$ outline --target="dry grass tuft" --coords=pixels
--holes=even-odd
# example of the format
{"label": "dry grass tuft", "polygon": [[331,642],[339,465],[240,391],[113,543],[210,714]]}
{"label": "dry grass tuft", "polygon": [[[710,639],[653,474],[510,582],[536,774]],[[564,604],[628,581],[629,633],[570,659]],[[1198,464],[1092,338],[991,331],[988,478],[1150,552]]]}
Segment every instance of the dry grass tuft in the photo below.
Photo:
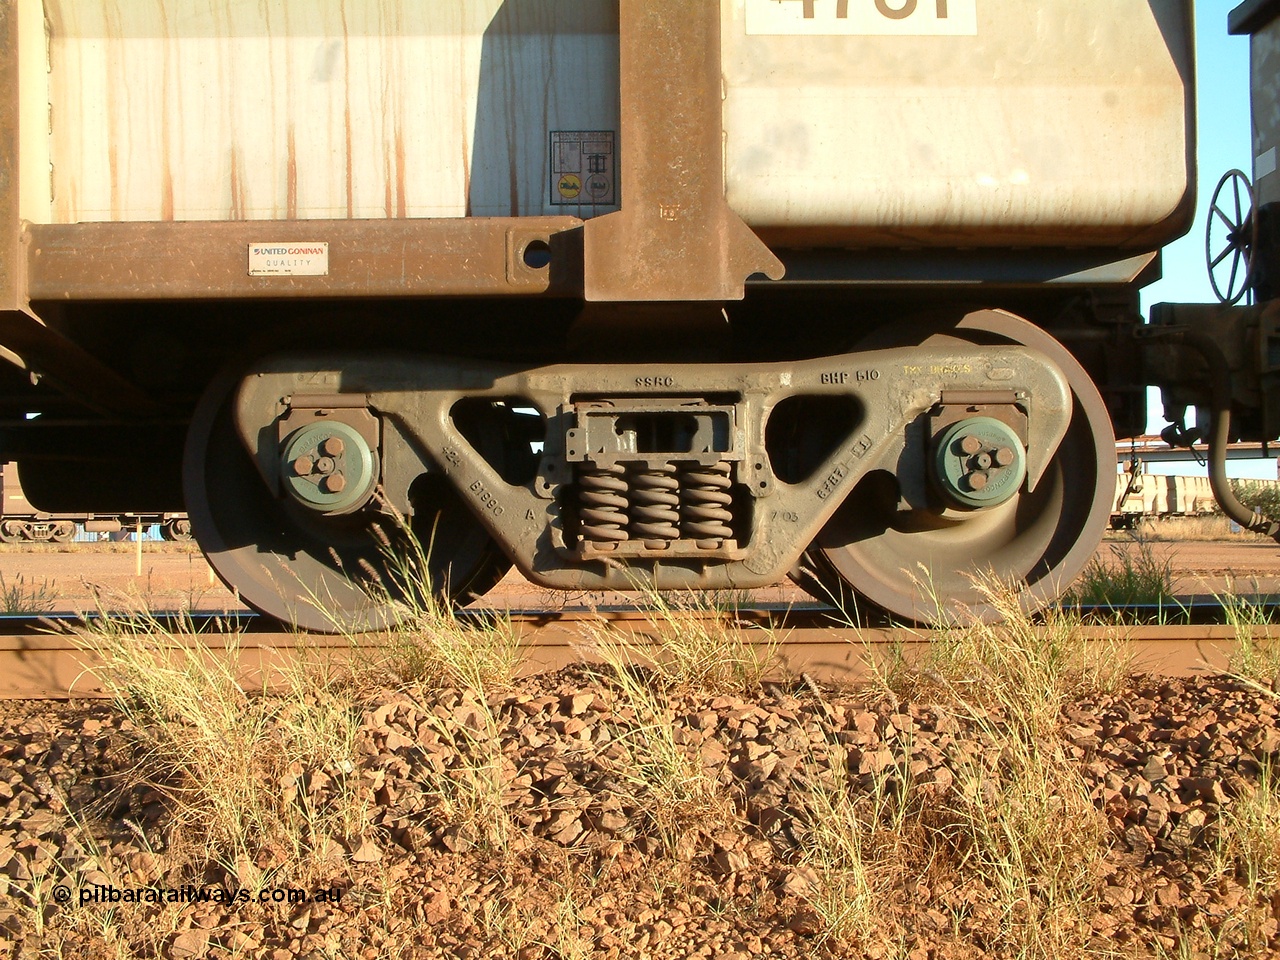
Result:
{"label": "dry grass tuft", "polygon": [[165,796],[179,833],[199,842],[203,858],[219,863],[243,886],[257,890],[271,870],[288,864],[293,876],[308,881],[326,874],[331,843],[351,844],[368,831],[367,798],[351,775],[362,713],[354,706],[349,682],[305,656],[270,679],[280,695],[252,695],[237,678],[237,636],[223,635],[224,649],[218,649],[193,630],[170,632],[154,618],[143,615],[125,619],[104,615],[78,628],[79,642],[103,661],[95,671],[123,714],[131,720],[149,745],[149,762],[136,774]]}
{"label": "dry grass tuft", "polygon": [[[455,767],[434,770],[424,792],[435,804],[435,815],[470,841],[492,850],[506,850],[516,830],[503,803],[514,775],[502,752],[501,725],[492,704],[513,685],[522,661],[518,635],[509,617],[498,611],[488,611],[463,620],[449,601],[441,597],[430,578],[430,545],[423,546],[400,514],[390,514],[394,537],[376,529],[385,559],[386,575],[371,576],[364,585],[373,601],[394,608],[398,625],[386,632],[380,657],[366,667],[376,676],[391,676],[402,687],[420,687],[434,692],[457,691],[463,703],[451,718],[428,713],[427,721],[438,740],[461,760]],[[358,638],[348,633],[348,638],[354,646]]]}
{"label": "dry grass tuft", "polygon": [[590,905],[595,885],[592,877],[584,876],[580,868],[566,855],[560,878],[539,890],[537,899],[516,899],[506,891],[467,906],[490,941],[500,947],[504,956],[553,956],[563,960],[586,960],[597,955],[590,916]]}
{"label": "dry grass tuft", "polygon": [[1260,956],[1265,952],[1274,930],[1273,904],[1280,881],[1280,772],[1269,759],[1262,764],[1258,782],[1246,793],[1224,808],[1218,826],[1217,869],[1221,876],[1235,876],[1248,894],[1233,918],[1242,940],[1257,947]]}
{"label": "dry grass tuft", "polygon": [[1015,721],[1035,736],[1048,736],[1056,729],[1062,704],[1085,693],[1117,691],[1133,670],[1133,655],[1119,632],[1113,641],[1081,640],[1082,617],[1070,606],[1051,607],[1034,618],[1021,610],[1017,587],[990,577],[977,577],[976,582],[982,601],[993,609],[999,618],[990,623],[959,615],[929,628],[933,638],[923,656],[910,662],[899,648],[883,658],[867,657],[873,685],[893,701],[937,698],[994,710],[1013,707]]}
{"label": "dry grass tuft", "polygon": [[823,938],[847,945],[867,945],[900,939],[901,932],[897,917],[888,909],[891,891],[913,870],[925,840],[919,811],[910,795],[909,744],[893,764],[873,776],[870,788],[859,792],[851,774],[848,750],[840,743],[830,743],[825,758],[812,758],[804,769],[806,834],[802,837],[800,862],[813,873],[802,892],[821,921]]}
{"label": "dry grass tuft", "polygon": [[1000,921],[1001,937],[1018,946],[1021,956],[1050,958],[1071,955],[1082,948],[1090,932],[1085,920],[1098,910],[1108,824],[1092,803],[1088,788],[1057,742],[1022,737],[1003,717],[981,719],[979,727],[1000,753],[995,769],[976,761],[958,763],[956,786],[947,810],[952,822],[940,832],[950,839],[964,873],[994,892],[1003,912]]}
{"label": "dry grass tuft", "polygon": [[1225,612],[1227,624],[1233,628],[1236,641],[1236,649],[1229,661],[1228,669],[1230,673],[1255,685],[1269,688],[1273,691],[1280,690],[1280,638],[1276,638],[1280,631],[1273,614],[1264,601],[1243,596],[1230,589],[1232,584],[1228,581],[1228,591],[1223,595],[1214,595]]}
{"label": "dry grass tuft", "polygon": [[607,681],[615,688],[618,698],[610,725],[611,739],[618,751],[615,775],[665,850],[680,851],[701,828],[733,818],[730,802],[715,780],[705,772],[700,755],[686,747],[675,724],[676,714],[671,689],[661,674],[638,663],[635,648],[606,626],[595,628],[586,652],[603,663],[608,671]]}
{"label": "dry grass tuft", "polygon": [[1159,542],[1235,541],[1244,542],[1260,542],[1266,540],[1266,536],[1242,528],[1220,513],[1195,516],[1172,516],[1153,518],[1142,518],[1132,531],[1108,531],[1105,539],[1128,541],[1133,535],[1145,540]]}
{"label": "dry grass tuft", "polygon": [[[380,526],[373,527],[384,561],[383,571],[366,570],[360,583],[374,604],[390,609],[396,625],[382,636],[384,655],[372,666],[377,673],[389,673],[403,684],[415,683],[434,688],[460,688],[474,690],[483,697],[511,687],[521,663],[518,635],[508,616],[499,611],[477,612],[463,621],[450,601],[441,595],[431,577],[430,544],[424,545],[399,513],[387,514],[390,535]],[[333,626],[355,646],[357,639],[344,624],[334,618]],[[322,598],[311,596],[308,601],[323,612],[327,608]]]}
{"label": "dry grass tuft", "polygon": [[433,688],[462,688],[476,691],[486,697],[511,687],[522,662],[517,631],[508,617],[501,612],[485,612],[463,622],[452,608],[437,604],[412,610],[394,630],[387,632],[379,667],[404,684],[414,683]]}
{"label": "dry grass tuft", "polygon": [[1020,609],[1016,587],[990,578],[976,580],[983,601],[1000,615],[990,623],[956,617],[934,627],[937,638],[917,664],[897,656],[875,668],[876,684],[889,700],[939,701],[968,723],[987,753],[960,754],[952,759],[954,786],[938,808],[920,823],[935,869],[952,870],[959,885],[976,883],[994,893],[1004,912],[999,921],[1001,941],[1015,946],[1017,956],[1050,958],[1068,955],[1082,947],[1090,932],[1085,919],[1097,910],[1108,824],[1093,805],[1085,782],[1066,753],[1059,735],[1062,708],[1084,693],[1116,691],[1128,675],[1130,662],[1117,644],[1087,644],[1080,639],[1081,617],[1067,608],[1050,609],[1038,623]]}
{"label": "dry grass tuft", "polygon": [[1256,892],[1274,891],[1280,883],[1280,772],[1271,762],[1263,763],[1258,782],[1254,788],[1224,810],[1219,851],[1221,868],[1225,871],[1232,868],[1244,879],[1248,888]]}
{"label": "dry grass tuft", "polygon": [[424,720],[438,740],[458,759],[446,768],[432,767],[424,785],[424,794],[432,802],[432,817],[467,841],[488,850],[507,851],[517,831],[505,802],[516,772],[503,754],[501,743],[501,727],[490,704],[474,690],[462,690],[460,707],[450,716],[444,717],[428,712]]}
{"label": "dry grass tuft", "polygon": [[1050,610],[1039,627],[1018,608],[1016,589],[988,579],[978,583],[986,601],[1001,614],[1000,622],[962,627],[958,638],[942,645],[933,668],[943,679],[944,690],[999,753],[995,765],[962,760],[956,767],[956,789],[949,812],[957,829],[958,848],[970,872],[997,893],[1004,910],[1002,930],[1025,956],[1058,957],[1082,947],[1090,929],[1082,921],[1098,908],[1107,822],[1093,804],[1083,778],[1065,752],[1059,731],[1063,706],[1085,693],[1115,691],[1128,673],[1126,660],[1079,639],[1080,618],[1063,609]]}
{"label": "dry grass tuft", "polygon": [[621,755],[616,774],[663,848],[678,853],[689,846],[700,831],[737,819],[730,801],[715,780],[706,773],[700,755],[686,747],[675,723],[676,699],[756,692],[765,677],[778,671],[778,638],[769,630],[744,626],[736,617],[738,597],[669,596],[636,583],[650,638],[641,642],[604,619],[586,628],[589,639],[581,651],[585,659],[603,663],[620,702],[613,715],[629,717],[629,722],[612,724],[612,737]]}
{"label": "dry grass tuft", "polygon": [[1171,558],[1159,559],[1155,554],[1151,539],[1139,533],[1128,538],[1129,545],[1137,547],[1135,552],[1118,543],[1110,544],[1110,561],[1095,555],[1061,601],[1061,605],[1074,607],[1085,606],[1117,607],[1139,605],[1176,609]]}
{"label": "dry grass tuft", "polygon": [[54,608],[58,595],[53,583],[46,579],[39,582],[28,581],[22,573],[17,574],[12,581],[7,581],[0,571],[0,614],[9,615],[26,615],[50,613]]}
{"label": "dry grass tuft", "polygon": [[596,652],[613,665],[603,651],[629,662],[644,663],[651,671],[655,681],[671,692],[713,694],[742,694],[756,691],[765,678],[780,673],[779,638],[771,629],[743,623],[736,615],[742,598],[715,594],[670,596],[644,585],[636,584],[637,604],[643,610],[649,639],[641,641],[604,620],[591,628],[587,652]]}

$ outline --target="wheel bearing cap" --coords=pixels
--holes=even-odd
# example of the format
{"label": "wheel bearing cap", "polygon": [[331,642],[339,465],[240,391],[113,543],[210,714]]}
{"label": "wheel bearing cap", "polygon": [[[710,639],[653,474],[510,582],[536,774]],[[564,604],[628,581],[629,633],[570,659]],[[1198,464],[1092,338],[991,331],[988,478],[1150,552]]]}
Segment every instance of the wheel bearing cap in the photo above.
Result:
{"label": "wheel bearing cap", "polygon": [[374,453],[359,432],[347,424],[335,420],[305,425],[286,437],[282,450],[281,467],[285,490],[299,503],[328,516],[349,513],[364,505],[372,494],[377,478]]}
{"label": "wheel bearing cap", "polygon": [[935,477],[944,495],[959,506],[976,508],[993,506],[1006,502],[1019,490],[1026,476],[1026,456],[1022,442],[1010,426],[991,417],[977,416],[956,422],[945,429],[937,444],[934,461]]}

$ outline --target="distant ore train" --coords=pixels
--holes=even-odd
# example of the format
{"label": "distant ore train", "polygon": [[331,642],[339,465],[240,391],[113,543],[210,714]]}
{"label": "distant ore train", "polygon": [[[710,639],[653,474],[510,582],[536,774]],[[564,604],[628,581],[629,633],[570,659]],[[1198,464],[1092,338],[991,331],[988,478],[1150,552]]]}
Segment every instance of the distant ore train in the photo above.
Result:
{"label": "distant ore train", "polygon": [[140,525],[144,529],[157,524],[164,539],[174,541],[191,539],[191,529],[186,513],[54,513],[37,510],[27,499],[20,485],[16,463],[5,463],[0,472],[0,541],[7,543],[24,542],[69,542],[76,536],[77,526],[82,526],[87,533],[129,531]]}
{"label": "distant ore train", "polygon": [[[1140,518],[1183,516],[1202,516],[1221,512],[1217,505],[1208,476],[1171,476],[1140,473],[1135,477],[1125,471],[1116,476],[1116,489],[1111,518],[1111,527],[1118,529],[1133,527]],[[1257,493],[1280,490],[1280,480],[1251,480],[1247,482],[1249,489]]]}

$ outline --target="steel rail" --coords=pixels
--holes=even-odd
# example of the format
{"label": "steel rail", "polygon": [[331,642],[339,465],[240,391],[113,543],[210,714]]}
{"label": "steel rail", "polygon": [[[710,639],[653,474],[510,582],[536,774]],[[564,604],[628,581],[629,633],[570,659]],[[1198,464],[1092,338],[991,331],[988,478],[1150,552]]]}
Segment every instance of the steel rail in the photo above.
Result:
{"label": "steel rail", "polygon": [[[287,668],[304,663],[324,669],[357,663],[375,664],[384,652],[386,635],[337,636],[297,633],[264,618],[210,615],[154,617],[136,620],[131,630],[124,615],[112,619],[112,629],[134,634],[137,642],[172,651],[175,658],[190,655],[234,661],[241,684],[248,690],[270,689],[282,683]],[[735,630],[744,643],[776,657],[778,679],[806,674],[818,679],[849,683],[867,679],[892,656],[919,657],[942,633],[935,629],[894,626],[854,626],[830,608],[814,606],[792,609],[761,607],[721,614],[699,614],[697,619]],[[99,674],[105,667],[93,621],[64,616],[35,618],[0,617],[0,699],[72,699],[105,697],[108,692]],[[1107,655],[1130,658],[1136,671],[1172,676],[1225,671],[1239,647],[1239,628],[1220,623],[1082,625],[1076,629],[1082,640],[1109,644]],[[523,649],[525,675],[558,669],[590,657],[591,632],[608,625],[633,641],[639,651],[661,647],[668,625],[651,611],[621,607],[597,610],[501,612],[517,630]],[[1280,624],[1251,627],[1253,639],[1280,637]],[[466,612],[460,622],[481,626],[487,612]],[[1053,627],[1037,626],[1032,629],[1046,635]]]}

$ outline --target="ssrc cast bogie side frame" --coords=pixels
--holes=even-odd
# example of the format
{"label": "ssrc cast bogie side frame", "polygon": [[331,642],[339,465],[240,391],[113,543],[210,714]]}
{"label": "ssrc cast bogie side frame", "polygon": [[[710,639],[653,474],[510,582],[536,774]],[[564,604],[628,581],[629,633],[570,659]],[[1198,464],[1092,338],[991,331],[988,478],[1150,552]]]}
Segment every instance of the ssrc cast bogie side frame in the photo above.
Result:
{"label": "ssrc cast bogie side frame", "polygon": [[[335,395],[376,413],[383,423],[381,496],[393,509],[411,515],[410,485],[423,473],[443,474],[527,578],[545,586],[568,589],[629,589],[641,573],[657,588],[749,588],[781,581],[835,510],[866,475],[876,469],[916,481],[904,483],[902,509],[938,509],[928,489],[928,459],[935,431],[910,426],[955,405],[1004,404],[1027,415],[1025,486],[1033,491],[1066,429],[1072,410],[1071,392],[1060,370],[1033,351],[1018,346],[977,349],[885,349],[793,364],[663,367],[661,393],[639,387],[655,378],[650,365],[558,366],[516,372],[498,365],[398,355],[288,357],[254,366],[235,398],[238,436],[269,489],[281,490],[290,465],[274,440],[276,423],[294,404],[309,409],[335,404]],[[732,483],[751,498],[749,537],[740,556],[728,557],[672,539],[629,554],[625,545],[584,558],[567,538],[564,512],[571,510],[578,469],[618,462],[733,463]],[[601,405],[626,409],[629,397],[651,400],[650,420],[688,418],[707,406],[702,398],[729,395],[732,425],[721,442],[697,448],[635,450],[635,439],[619,438],[626,452],[581,446],[585,412]],[[783,401],[797,396],[851,399],[860,413],[847,435],[810,475],[793,483],[781,482],[774,473],[764,432],[771,412]],[[523,485],[509,484],[454,423],[450,412],[460,401],[486,399],[536,408],[548,425],[536,478]]]}

